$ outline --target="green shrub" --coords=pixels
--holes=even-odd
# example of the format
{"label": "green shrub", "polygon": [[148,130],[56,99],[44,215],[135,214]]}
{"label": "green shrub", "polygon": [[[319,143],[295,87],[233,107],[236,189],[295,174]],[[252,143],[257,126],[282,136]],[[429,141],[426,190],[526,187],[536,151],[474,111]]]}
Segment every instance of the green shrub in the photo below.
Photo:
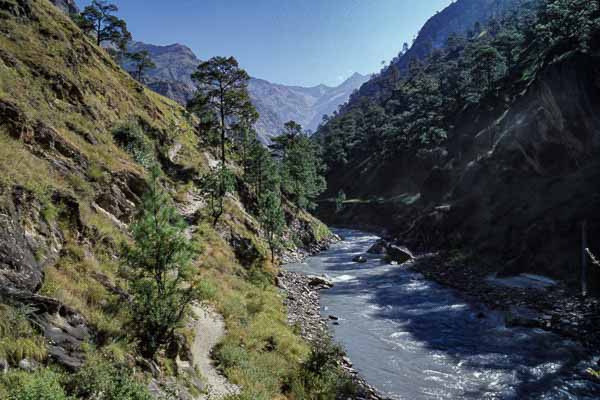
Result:
{"label": "green shrub", "polygon": [[21,360],[25,358],[36,361],[42,361],[46,359],[47,355],[46,341],[34,330],[27,317],[30,311],[26,308],[17,309],[0,303],[0,357],[8,360],[11,364],[15,365]]}
{"label": "green shrub", "polygon": [[138,122],[133,119],[131,119],[113,129],[113,136],[116,142],[129,153],[133,156],[134,160],[146,168],[148,168],[155,163],[155,151],[153,143]]}
{"label": "green shrub", "polygon": [[349,375],[339,367],[338,363],[345,352],[337,345],[327,342],[313,348],[309,358],[302,364],[296,375],[292,376],[288,386],[293,398],[299,400],[334,400],[340,398],[354,398],[357,390],[356,386]]}
{"label": "green shrub", "polygon": [[7,397],[7,400],[70,400],[71,398],[67,396],[61,383],[63,376],[48,369],[42,369],[32,373],[24,372],[20,371],[16,372],[11,372],[0,378],[0,386],[4,386]]}
{"label": "green shrub", "polygon": [[72,377],[68,385],[70,393],[78,398],[104,400],[151,400],[152,398],[146,387],[141,383],[132,378],[126,368],[120,365],[105,360],[98,357],[91,357],[84,367]]}

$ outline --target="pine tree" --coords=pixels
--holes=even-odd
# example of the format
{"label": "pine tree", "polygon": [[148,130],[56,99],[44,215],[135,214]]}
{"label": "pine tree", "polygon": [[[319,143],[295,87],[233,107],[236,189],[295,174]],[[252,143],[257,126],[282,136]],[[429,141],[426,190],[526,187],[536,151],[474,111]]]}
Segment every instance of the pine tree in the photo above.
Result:
{"label": "pine tree", "polygon": [[186,225],[177,213],[169,196],[161,189],[159,181],[160,171],[154,166],[148,192],[144,195],[140,213],[131,229],[134,245],[124,247],[125,265],[133,271],[130,285],[134,300],[131,304],[131,314],[133,330],[138,338],[141,353],[151,359],[158,350],[172,340],[176,328],[180,325],[191,302],[197,299],[196,285],[193,279],[191,264],[197,255],[197,249],[185,236]]}
{"label": "pine tree", "polygon": [[139,82],[144,83],[144,75],[146,71],[156,68],[155,64],[152,60],[148,51],[145,50],[137,52],[127,54],[127,58],[133,63],[134,70],[133,68],[132,74]]}
{"label": "pine tree", "polygon": [[269,190],[274,191],[278,186],[280,182],[279,172],[275,163],[269,151],[257,140],[256,140],[251,143],[249,154],[248,163],[246,170],[245,179],[251,185],[257,198],[260,198],[265,191]]}
{"label": "pine tree", "polygon": [[75,22],[79,25],[82,30],[88,34],[94,34],[98,46],[106,42],[116,45],[120,50],[124,51],[128,42],[131,40],[131,35],[127,28],[126,22],[113,15],[118,11],[118,7],[115,5],[103,0],[93,0],[91,5],[86,6],[81,14],[75,17]]}
{"label": "pine tree", "polygon": [[283,232],[285,225],[285,218],[281,203],[281,195],[278,191],[268,190],[262,194],[259,201],[260,215],[260,220],[270,248],[272,261],[275,261],[275,253],[280,245],[279,237]]}
{"label": "pine tree", "polygon": [[302,132],[302,127],[293,121],[289,121],[285,126],[284,134],[276,139],[274,148],[280,163],[280,172],[282,191],[291,198],[298,207],[305,209],[311,209],[315,208],[314,199],[325,190],[326,184],[322,173],[324,169],[316,142],[313,141]]}
{"label": "pine tree", "polygon": [[208,206],[213,222],[213,226],[216,226],[220,218],[224,212],[224,205],[225,197],[235,189],[235,176],[227,167],[220,164],[211,169],[211,171],[202,178],[202,191],[204,196],[208,202]]}
{"label": "pine tree", "polygon": [[192,76],[192,80],[197,84],[196,103],[197,107],[214,114],[219,123],[221,155],[221,161],[224,166],[227,160],[226,150],[228,141],[228,133],[230,129],[230,122],[246,118],[249,125],[253,125],[258,116],[251,103],[247,87],[250,77],[239,65],[235,58],[215,57],[200,64]]}

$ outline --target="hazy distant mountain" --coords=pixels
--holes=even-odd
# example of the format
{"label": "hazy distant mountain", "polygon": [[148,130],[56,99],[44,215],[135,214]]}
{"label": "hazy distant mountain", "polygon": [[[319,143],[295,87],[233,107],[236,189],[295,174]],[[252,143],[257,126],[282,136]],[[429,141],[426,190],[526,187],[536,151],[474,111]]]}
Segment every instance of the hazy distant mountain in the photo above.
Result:
{"label": "hazy distant mountain", "polygon": [[[249,84],[251,99],[261,116],[256,126],[260,139],[266,143],[270,138],[279,134],[285,122],[294,120],[302,125],[305,129],[315,131],[324,114],[330,114],[342,104],[346,102],[353,91],[358,88],[370,78],[359,74],[355,74],[336,88],[323,85],[308,88],[304,87],[276,84],[260,79],[252,78]],[[190,77],[200,62],[191,49],[183,45],[177,44],[166,46],[158,46],[134,41],[130,46],[130,51],[148,51],[157,68],[147,73],[147,85],[157,92],[184,104],[191,98],[194,92],[194,85]],[[128,70],[131,66],[125,63],[124,67]]]}
{"label": "hazy distant mountain", "polygon": [[280,133],[284,123],[290,120],[294,120],[300,124],[307,130],[315,132],[324,114],[330,114],[348,100],[353,91],[358,89],[363,83],[367,81],[368,77],[356,73],[342,84],[336,87],[321,85],[309,88],[276,84],[260,79],[251,79],[249,89],[252,100],[261,117],[256,127],[260,137],[265,138],[276,136]]}

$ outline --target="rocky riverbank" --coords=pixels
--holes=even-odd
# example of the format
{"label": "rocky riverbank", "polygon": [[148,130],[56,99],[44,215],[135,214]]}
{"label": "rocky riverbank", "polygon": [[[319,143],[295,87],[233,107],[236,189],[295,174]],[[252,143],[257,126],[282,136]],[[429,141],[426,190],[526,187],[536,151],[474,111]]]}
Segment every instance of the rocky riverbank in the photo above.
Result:
{"label": "rocky riverbank", "polygon": [[543,329],[580,342],[590,348],[596,349],[600,348],[600,302],[598,298],[578,296],[564,284],[551,280],[537,281],[543,284],[533,287],[522,282],[528,275],[515,282],[515,276],[497,280],[495,268],[458,252],[443,252],[415,257],[406,249],[381,239],[366,252],[373,254],[378,254],[388,261],[397,263],[421,273],[428,279],[456,290],[462,298],[473,304],[482,304],[491,309],[504,312],[507,325]]}
{"label": "rocky riverbank", "polygon": [[[328,327],[328,320],[335,320],[336,316],[324,317],[320,315],[320,291],[330,288],[334,285],[323,277],[313,276],[282,270],[277,276],[277,284],[286,296],[284,302],[288,311],[288,324],[297,327],[304,338],[316,346],[332,338]],[[352,378],[359,388],[359,394],[355,400],[385,400],[386,398],[379,394],[377,390],[366,382],[353,367],[348,357],[344,357],[339,360],[339,364]]]}
{"label": "rocky riverbank", "polygon": [[339,236],[335,234],[331,234],[321,241],[313,241],[308,243],[304,243],[302,246],[285,249],[280,256],[280,261],[282,265],[302,262],[305,258],[319,253],[329,248],[333,244],[341,240]]}
{"label": "rocky riverbank", "polygon": [[494,270],[483,265],[451,254],[438,254],[421,256],[406,265],[421,273],[427,278],[457,290],[462,297],[473,303],[482,303],[492,309],[505,312],[507,325],[520,326],[543,329],[580,342],[592,349],[600,349],[600,302],[597,298],[579,296],[560,282],[544,287],[514,287],[496,284],[490,277],[494,275]]}

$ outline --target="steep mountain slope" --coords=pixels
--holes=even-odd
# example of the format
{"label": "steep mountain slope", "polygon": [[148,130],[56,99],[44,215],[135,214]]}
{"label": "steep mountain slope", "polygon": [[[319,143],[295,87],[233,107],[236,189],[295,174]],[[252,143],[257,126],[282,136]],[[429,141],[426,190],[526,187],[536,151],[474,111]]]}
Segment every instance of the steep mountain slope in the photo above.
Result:
{"label": "steep mountain slope", "polygon": [[[585,26],[598,27],[599,8],[588,8],[585,1],[559,2],[552,0],[534,22],[526,27],[517,20],[507,19],[505,29],[495,36],[484,26],[482,34],[455,47],[447,48],[407,77],[406,81],[387,84],[386,97],[366,99],[348,108],[320,134],[323,141],[348,149],[346,165],[331,168],[328,181],[330,198],[342,190],[352,199],[343,212],[335,214],[332,204],[322,207],[322,215],[340,224],[364,224],[388,229],[399,241],[417,250],[448,249],[473,252],[489,262],[495,271],[505,274],[528,272],[547,274],[575,285],[580,281],[581,249],[583,222],[587,221],[588,246],[599,249],[600,207],[596,183],[599,177],[600,131],[600,92],[598,58],[600,30],[586,30]],[[476,74],[483,62],[472,54],[490,54],[495,48],[498,56],[489,66],[503,66],[491,88],[477,93],[486,81]],[[509,65],[501,51],[507,37],[511,39],[509,48],[515,58]],[[584,17],[574,22],[567,19],[579,11]],[[462,81],[453,78],[459,74],[474,78]],[[591,271],[592,281],[598,282],[598,271]],[[351,136],[358,131],[364,137]],[[570,23],[583,28],[574,30]],[[524,18],[531,18],[528,9]],[[352,130],[358,124],[362,130]]]}
{"label": "steep mountain slope", "polygon": [[458,0],[430,18],[421,29],[408,51],[393,61],[380,75],[375,77],[362,86],[359,92],[359,96],[373,96],[378,94],[382,87],[381,82],[389,79],[394,73],[405,73],[412,59],[422,59],[428,56],[432,49],[438,49],[445,45],[448,38],[453,34],[464,34],[473,30],[476,23],[484,24],[492,18],[498,18],[519,7],[525,0]]}
{"label": "steep mountain slope", "polygon": [[[201,140],[203,136],[181,106],[137,83],[48,0],[11,0],[0,4],[0,356],[9,373],[0,376],[0,398],[10,398],[8,391],[28,380],[52,379],[53,394],[67,380],[66,389],[73,390],[72,372],[84,367],[86,389],[105,378],[120,382],[129,374],[158,392],[167,380],[188,399],[202,387],[195,372],[180,362],[189,358],[190,331],[178,330],[178,343],[156,357],[158,364],[141,357],[128,327],[128,273],[121,262],[122,244],[130,241],[128,227],[147,188],[148,162],[157,162],[164,174],[160,180],[189,226],[188,234],[203,250],[194,265],[202,283],[203,299],[212,302],[224,317],[228,330],[219,354],[235,384],[241,384],[246,398],[281,398],[283,388],[309,353],[309,346],[289,327],[278,289],[273,284],[276,273],[253,212],[256,201],[238,178],[238,193],[227,198],[223,217],[216,227],[207,222],[207,210],[200,194],[199,180],[214,159],[213,150]],[[286,219],[291,227],[283,237],[291,250],[299,243],[313,244],[328,237],[328,229],[306,213],[295,214],[287,210]],[[14,372],[19,364],[39,370],[33,374]],[[118,369],[94,369],[116,362]],[[14,325],[7,315],[21,321]]]}
{"label": "steep mountain slope", "polygon": [[[310,88],[283,85],[273,83],[260,79],[250,79],[249,90],[253,103],[261,115],[256,127],[262,141],[268,143],[270,138],[279,134],[285,122],[294,120],[302,125],[306,130],[315,131],[321,121],[323,115],[331,113],[348,100],[353,91],[359,88],[368,78],[359,74],[355,74],[336,88],[320,85]],[[177,101],[181,104],[185,104],[193,95],[195,87],[190,77],[195,70],[200,61],[188,47],[177,44],[166,46],[157,46],[134,41],[130,46],[130,51],[148,51],[157,68],[147,72],[147,85],[157,92]],[[130,65],[125,62],[124,69],[131,69]]]}

